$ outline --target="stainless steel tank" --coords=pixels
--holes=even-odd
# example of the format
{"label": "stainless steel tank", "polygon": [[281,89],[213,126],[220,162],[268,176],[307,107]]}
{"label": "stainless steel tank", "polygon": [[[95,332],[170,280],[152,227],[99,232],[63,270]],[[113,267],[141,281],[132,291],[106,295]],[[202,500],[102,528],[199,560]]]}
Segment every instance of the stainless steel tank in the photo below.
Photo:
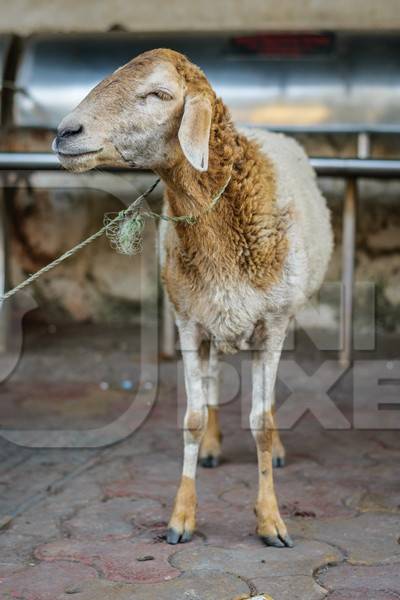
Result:
{"label": "stainless steel tank", "polygon": [[399,35],[303,34],[294,35],[274,34],[241,37],[227,36],[143,36],[121,33],[110,33],[98,35],[40,35],[31,37],[24,41],[16,76],[16,86],[22,90],[14,98],[13,115],[15,126],[55,127],[61,118],[77,104],[95,84],[118,67],[145,50],[157,47],[168,47],[183,52],[204,69],[214,87],[230,107],[236,120],[247,124],[260,125],[286,130],[337,131],[375,130],[392,132],[400,130],[400,39]]}

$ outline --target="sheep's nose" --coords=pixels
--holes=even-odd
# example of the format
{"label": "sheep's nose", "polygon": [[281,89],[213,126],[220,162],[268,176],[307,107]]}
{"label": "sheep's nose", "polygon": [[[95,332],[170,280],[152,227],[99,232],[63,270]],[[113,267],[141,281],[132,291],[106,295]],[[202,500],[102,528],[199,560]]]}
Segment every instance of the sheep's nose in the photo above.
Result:
{"label": "sheep's nose", "polygon": [[83,132],[83,125],[81,124],[72,124],[74,125],[69,125],[58,130],[57,135],[58,139],[64,139],[79,135]]}

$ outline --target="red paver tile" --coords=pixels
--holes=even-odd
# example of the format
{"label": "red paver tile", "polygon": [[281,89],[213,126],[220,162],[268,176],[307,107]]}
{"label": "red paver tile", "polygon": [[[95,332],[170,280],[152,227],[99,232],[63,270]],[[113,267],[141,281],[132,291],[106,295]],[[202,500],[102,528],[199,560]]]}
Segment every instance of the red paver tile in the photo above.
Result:
{"label": "red paver tile", "polygon": [[180,571],[169,564],[168,559],[177,549],[164,543],[150,543],[137,540],[128,541],[124,540],[101,542],[89,542],[66,540],[48,544],[37,548],[35,554],[38,559],[51,562],[62,560],[69,560],[93,566],[101,572],[104,577],[113,581],[130,582],[158,582],[168,580],[180,575]]}
{"label": "red paver tile", "polygon": [[82,564],[69,562],[59,562],[55,564],[43,563],[23,569],[3,579],[0,583],[0,597],[5,599],[32,600],[54,600],[67,590],[77,590],[89,580],[97,577],[96,570],[88,566]]}

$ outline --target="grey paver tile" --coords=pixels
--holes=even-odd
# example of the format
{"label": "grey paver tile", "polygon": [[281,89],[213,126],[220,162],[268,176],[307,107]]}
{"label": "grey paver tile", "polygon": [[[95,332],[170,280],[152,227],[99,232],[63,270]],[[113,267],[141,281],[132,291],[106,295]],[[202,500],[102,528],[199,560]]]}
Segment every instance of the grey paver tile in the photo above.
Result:
{"label": "grey paver tile", "polygon": [[268,593],[273,600],[321,600],[326,597],[326,590],[316,583],[311,576],[304,576],[298,575],[296,576],[268,577],[264,578],[257,578],[252,581],[259,591],[264,591]]}
{"label": "grey paver tile", "polygon": [[357,591],[369,590],[378,592],[383,591],[400,594],[400,571],[399,564],[373,565],[368,566],[362,565],[355,566],[346,564],[343,564],[322,569],[317,578],[326,589],[340,591],[344,589],[348,591],[352,590]]}
{"label": "grey paver tile", "polygon": [[290,530],[293,534],[302,536],[308,539],[316,539],[326,542],[344,550],[351,562],[372,564],[378,562],[389,562],[393,561],[400,562],[400,547],[399,543],[400,529],[400,523],[399,516],[393,514],[368,512],[352,518],[343,518],[324,520],[314,520],[292,521]]}
{"label": "grey paver tile", "polygon": [[69,562],[59,562],[56,564],[42,563],[38,565],[25,568],[7,577],[4,577],[0,582],[0,597],[5,600],[13,600],[17,598],[21,600],[55,600],[68,589],[80,589],[80,586],[89,580],[97,577],[96,571],[92,568],[82,564]]}
{"label": "grey paver tile", "polygon": [[[185,574],[173,580],[162,583],[156,583],[139,585],[135,584],[131,585],[111,582],[102,580],[95,580],[88,582],[79,594],[72,596],[78,600],[207,600],[232,600],[249,594],[249,587],[244,581],[233,574],[227,574],[219,572],[213,572],[201,573],[197,572]],[[71,596],[65,595],[56,600],[71,600]]]}
{"label": "grey paver tile", "polygon": [[201,546],[184,547],[169,559],[171,564],[181,571],[210,570],[217,570],[237,573],[253,580],[257,578],[302,575],[311,576],[315,569],[325,564],[342,560],[342,554],[327,544],[313,541],[299,542],[294,548],[267,548],[260,543],[250,547],[244,544],[240,547],[232,548],[219,548],[205,545]]}

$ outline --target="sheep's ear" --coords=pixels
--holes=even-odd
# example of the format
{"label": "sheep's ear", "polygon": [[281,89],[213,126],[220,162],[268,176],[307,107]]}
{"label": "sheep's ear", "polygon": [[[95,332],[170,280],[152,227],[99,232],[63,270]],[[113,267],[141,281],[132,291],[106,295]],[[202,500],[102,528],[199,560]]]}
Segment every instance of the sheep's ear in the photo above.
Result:
{"label": "sheep's ear", "polygon": [[200,95],[194,96],[188,95],[185,100],[184,111],[178,134],[178,138],[184,155],[194,168],[199,171],[208,171],[209,142],[212,113],[212,109],[210,101],[204,96]]}

